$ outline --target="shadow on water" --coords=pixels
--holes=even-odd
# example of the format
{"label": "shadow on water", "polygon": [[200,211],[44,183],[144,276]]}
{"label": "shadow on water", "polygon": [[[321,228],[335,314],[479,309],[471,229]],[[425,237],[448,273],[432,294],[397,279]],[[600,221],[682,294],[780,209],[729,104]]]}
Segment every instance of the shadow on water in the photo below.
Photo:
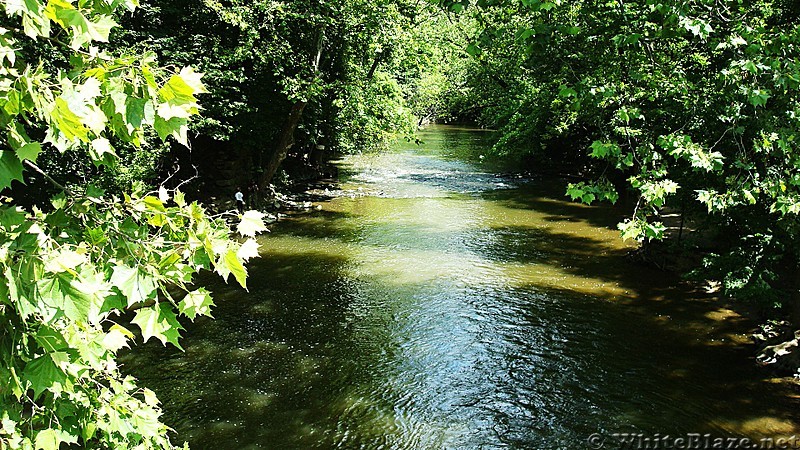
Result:
{"label": "shadow on water", "polygon": [[[771,379],[768,373],[755,367],[746,334],[755,325],[722,304],[717,298],[682,280],[675,274],[634,263],[626,257],[629,249],[603,237],[595,238],[569,228],[572,224],[589,224],[594,227],[613,228],[620,215],[614,208],[590,208],[515,191],[495,191],[483,196],[511,208],[539,212],[547,225],[497,226],[490,229],[491,243],[481,242],[478,246],[485,257],[497,262],[532,266],[543,265],[589,280],[590,285],[567,290],[534,281],[516,283],[515,289],[547,290],[548,296],[569,299],[575,318],[597,316],[597,323],[564,342],[592,339],[592,345],[581,349],[580,355],[595,364],[580,386],[585,392],[575,398],[590,399],[600,397],[605,405],[614,405],[614,396],[624,404],[618,423],[627,423],[630,428],[616,431],[647,431],[651,434],[669,431],[675,433],[712,432],[719,436],[738,435],[756,438],[792,435],[798,431],[797,388],[786,385],[770,385]],[[599,281],[611,283],[624,292],[596,292],[591,285]],[[575,375],[581,368],[569,367],[570,357],[559,358],[554,373],[560,369]],[[536,353],[535,347],[513,349],[508,353],[513,361],[521,355]],[[535,324],[545,315],[538,311],[526,315]],[[575,292],[587,292],[591,297],[576,302]],[[596,297],[613,301],[597,309]],[[616,310],[615,317],[604,317],[608,309]],[[620,321],[616,314],[620,312],[629,319]],[[607,407],[599,406],[604,415],[609,412]],[[602,391],[591,392],[593,387],[602,387]],[[604,336],[597,336],[597,330],[603,330]],[[566,325],[553,328],[569,329]],[[654,395],[663,401],[653,401]]]}
{"label": "shadow on water", "polygon": [[[372,167],[375,185],[405,184],[398,198],[340,198],[326,203],[320,213],[289,218],[262,239],[262,258],[250,264],[249,293],[210,278],[204,281],[216,295],[215,319],[185,325],[184,353],[149,343],[123,355],[124,368],[156,392],[164,404],[165,421],[196,449],[290,448],[441,449],[505,448],[562,449],[585,448],[588,435],[627,432],[759,437],[796,433],[798,405],[785,385],[771,385],[766,375],[752,367],[742,333],[751,325],[718,301],[669,274],[632,263],[625,255],[632,247],[619,241],[615,225],[623,213],[612,207],[587,207],[562,201],[561,188],[549,182],[536,182],[505,190],[494,190],[492,177],[478,176],[485,187],[465,194],[448,190],[463,183],[443,184],[439,178],[396,178],[396,159],[389,159],[390,168]],[[468,166],[433,163],[434,172],[476,170]],[[370,164],[387,164],[377,157]]]}
{"label": "shadow on water", "polygon": [[[390,354],[392,349],[376,325],[371,336],[354,339],[353,335],[360,335],[357,308],[347,308],[353,301],[354,282],[341,277],[340,270],[349,263],[345,258],[309,252],[304,254],[268,252],[263,259],[250,265],[251,273],[266,273],[268,277],[252,277],[248,296],[236,288],[208,280],[216,296],[215,320],[201,319],[186,325],[184,345],[186,352],[148,344],[124,355],[122,362],[136,373],[143,385],[152,387],[166,406],[164,420],[179,431],[178,440],[189,440],[194,448],[323,448],[344,440],[336,431],[354,417],[366,423],[374,414],[371,409],[391,410],[391,405],[358,396],[359,388],[381,374],[369,369],[375,363],[368,358]],[[379,424],[373,436],[358,435],[358,439],[382,440],[389,424]],[[146,369],[150,364],[158,364],[157,368]],[[323,289],[326,296],[317,295]]]}
{"label": "shadow on water", "polygon": [[560,179],[543,179],[527,183],[519,189],[507,190],[494,190],[483,194],[483,198],[490,201],[497,202],[508,208],[529,211],[536,211],[540,213],[539,219],[544,222],[580,222],[607,229],[616,230],[617,224],[630,212],[622,208],[599,202],[592,206],[576,202],[567,201],[565,193],[567,182]]}

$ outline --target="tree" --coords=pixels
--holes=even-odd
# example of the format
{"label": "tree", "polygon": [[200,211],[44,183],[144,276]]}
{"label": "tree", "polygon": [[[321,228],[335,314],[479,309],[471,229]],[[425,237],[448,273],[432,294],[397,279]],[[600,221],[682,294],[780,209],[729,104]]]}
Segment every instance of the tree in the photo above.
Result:
{"label": "tree", "polygon": [[117,34],[119,45],[153,50],[161,60],[180,64],[196,64],[197,70],[207,74],[206,84],[208,91],[203,118],[194,122],[192,130],[202,135],[192,143],[195,160],[199,160],[201,175],[213,176],[223,160],[236,168],[220,169],[220,178],[241,177],[237,182],[243,184],[260,180],[262,185],[270,183],[289,157],[293,163],[315,161],[314,151],[324,147],[327,151],[353,151],[384,146],[389,139],[412,131],[413,120],[398,95],[392,76],[384,76],[393,63],[398,36],[406,35],[408,16],[417,11],[412,1],[377,1],[351,0],[335,2],[317,2],[302,0],[283,2],[270,0],[214,2],[152,0],[141,14],[125,19],[126,32]]}
{"label": "tree", "polygon": [[135,0],[48,1],[0,2],[5,17],[0,32],[0,188],[6,193],[27,174],[44,177],[61,191],[50,202],[23,208],[15,198],[3,197],[0,216],[0,448],[58,449],[62,443],[76,443],[91,448],[172,448],[155,395],[118,371],[115,354],[134,339],[129,323],[138,326],[145,341],[152,337],[179,346],[180,315],[192,320],[199,315],[209,315],[213,304],[210,292],[192,285],[193,274],[204,269],[213,270],[226,279],[231,275],[245,288],[247,273],[243,263],[258,254],[254,234],[264,229],[259,212],[245,212],[237,228],[248,239],[244,242],[232,239],[224,217],[210,217],[199,203],[186,201],[180,189],[124,193],[106,192],[93,185],[65,186],[35,164],[42,149],[53,148],[65,155],[89,158],[95,166],[114,171],[116,143],[129,143],[146,151],[149,128],[162,140],[171,137],[186,146],[189,119],[200,111],[196,96],[206,91],[199,75],[190,68],[167,70],[157,67],[153,54],[110,54],[101,48],[117,25],[118,10],[134,11]]}
{"label": "tree", "polygon": [[[467,50],[502,75],[508,87],[493,97],[502,107],[485,111],[483,119],[499,127],[502,135],[496,149],[501,154],[554,155],[585,167],[593,180],[570,184],[566,194],[577,201],[617,200],[621,194],[631,193],[635,212],[619,226],[624,238],[644,242],[663,239],[666,226],[662,217],[668,211],[687,211],[696,223],[719,231],[720,238],[700,271],[700,276],[721,280],[725,293],[781,308],[800,324],[800,250],[797,215],[800,211],[800,152],[798,148],[799,28],[797,8],[792,2],[736,1],[709,1],[569,2],[529,0],[439,0],[441,6],[456,14],[467,10],[479,25],[469,30],[473,39]],[[473,102],[489,97],[496,84],[488,72],[476,83],[485,86]]]}

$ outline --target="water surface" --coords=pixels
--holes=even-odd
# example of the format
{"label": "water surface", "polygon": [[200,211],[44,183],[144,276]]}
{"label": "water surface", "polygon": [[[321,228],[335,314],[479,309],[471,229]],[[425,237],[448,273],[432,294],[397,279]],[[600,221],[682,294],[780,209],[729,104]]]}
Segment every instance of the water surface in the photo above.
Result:
{"label": "water surface", "polygon": [[795,405],[783,387],[769,384],[766,374],[753,369],[742,333],[749,326],[738,315],[667,273],[641,266],[624,256],[632,247],[620,241],[615,226],[625,212],[609,207],[588,207],[563,200],[563,183],[502,176],[480,158],[491,136],[485,131],[433,126],[420,133],[425,145],[405,144],[391,154],[353,156],[342,160],[342,189],[354,194],[323,203],[321,211],[283,220],[261,239],[263,257],[250,265],[249,292],[211,280],[216,299],[215,320],[200,319],[186,328],[183,353],[151,343],[136,348],[122,359],[127,370],[156,392],[164,404],[165,421],[176,430],[176,442],[189,441],[194,449],[317,448],[413,449],[583,449],[591,433],[640,432],[650,434],[712,433],[716,436],[769,436],[796,432]]}

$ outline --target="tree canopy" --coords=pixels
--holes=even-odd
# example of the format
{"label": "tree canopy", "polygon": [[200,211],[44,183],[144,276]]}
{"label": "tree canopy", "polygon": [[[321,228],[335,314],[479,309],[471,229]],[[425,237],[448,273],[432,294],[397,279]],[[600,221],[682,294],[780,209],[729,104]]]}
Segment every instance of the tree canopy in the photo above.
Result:
{"label": "tree canopy", "polygon": [[224,217],[210,217],[199,203],[187,201],[180,189],[161,187],[152,191],[109,192],[94,183],[65,185],[36,165],[45,147],[114,172],[117,163],[116,146],[130,145],[145,152],[153,138],[188,144],[188,121],[200,111],[196,96],[207,92],[200,75],[190,67],[167,69],[159,67],[152,53],[103,49],[117,23],[118,10],[134,10],[134,1],[50,1],[46,5],[36,1],[2,2],[4,17],[0,33],[0,128],[4,145],[0,151],[0,188],[11,194],[26,194],[16,183],[24,183],[26,174],[47,179],[59,192],[49,200],[23,208],[18,200],[4,195],[0,212],[0,421],[0,448],[58,449],[64,442],[94,448],[171,448],[155,394],[120,373],[114,356],[135,337],[130,327],[136,325],[145,341],[152,338],[179,346],[179,314],[190,319],[209,314],[213,302],[209,292],[192,285],[192,274],[207,268],[246,287],[245,261],[259,254],[254,234],[265,229],[259,212],[246,212],[237,226],[246,241],[232,239]]}
{"label": "tree canopy", "polygon": [[663,215],[678,211],[690,218],[695,226],[714,231],[719,236],[698,275],[721,281],[727,294],[751,299],[768,308],[798,309],[800,270],[797,217],[800,212],[800,155],[798,151],[798,88],[800,84],[798,10],[793,2],[644,1],[632,2],[585,2],[481,0],[477,2],[442,0],[437,3],[454,14],[469,17],[476,25],[469,30],[467,51],[474,56],[479,79],[471,84],[471,104],[480,106],[477,121],[500,130],[501,136],[494,150],[503,157],[523,157],[543,165],[567,162],[569,172],[586,174],[587,180],[568,184],[566,194],[574,200],[586,203],[632,197],[632,216],[619,225],[623,238],[646,242],[662,239],[667,228]]}
{"label": "tree canopy", "polygon": [[[720,281],[726,294],[750,300],[800,323],[800,155],[799,151],[800,9],[789,0],[608,1],[510,0],[174,1],[152,0],[141,7],[133,0],[7,0],[0,2],[0,273],[0,448],[57,449],[63,443],[95,448],[172,448],[155,394],[119,372],[115,355],[139,334],[179,347],[180,320],[211,314],[212,294],[192,283],[194,274],[207,269],[246,288],[246,261],[259,255],[255,234],[265,229],[260,212],[210,214],[196,199],[207,194],[185,175],[187,166],[196,165],[199,176],[219,179],[212,192],[255,181],[263,188],[274,181],[287,158],[318,162],[321,153],[379,150],[428,121],[463,121],[499,130],[494,157],[517,163],[520,169],[568,173],[583,179],[566,185],[566,196],[583,203],[627,201],[631,216],[619,224],[622,237],[648,244],[668,237],[664,215],[677,212],[716,239],[695,275]],[[229,228],[235,218],[237,237]]]}

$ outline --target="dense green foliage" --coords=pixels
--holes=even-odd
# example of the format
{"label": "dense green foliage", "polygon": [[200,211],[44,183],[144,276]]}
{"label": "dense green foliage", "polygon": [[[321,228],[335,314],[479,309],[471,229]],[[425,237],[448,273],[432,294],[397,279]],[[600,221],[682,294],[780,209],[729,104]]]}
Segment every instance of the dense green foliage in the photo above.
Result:
{"label": "dense green foliage", "polygon": [[[258,212],[245,213],[237,228],[247,241],[232,240],[224,216],[209,216],[195,199],[256,181],[265,188],[288,157],[314,167],[333,151],[354,152],[384,148],[397,137],[410,137],[416,125],[432,120],[469,121],[500,130],[494,153],[501,158],[535,163],[538,170],[556,168],[587,177],[566,187],[568,197],[586,203],[625,200],[632,216],[619,225],[623,237],[645,243],[671,236],[664,215],[678,212],[706,236],[716,236],[698,276],[720,280],[726,293],[776,307],[800,321],[800,154],[798,148],[800,121],[800,12],[791,1],[700,1],[572,2],[529,0],[363,0],[153,1],[139,8],[135,0],[0,1],[0,191],[0,390],[0,447],[53,449],[66,442],[93,448],[171,448],[154,394],[118,372],[114,356],[134,338],[132,323],[143,335],[179,346],[180,316],[210,315],[211,294],[191,284],[193,274],[206,268],[246,286],[244,262],[258,254],[254,234],[264,228]],[[203,192],[185,183],[195,164],[202,178],[223,181]]]}
{"label": "dense green foliage", "polygon": [[[208,291],[191,285],[193,273],[212,269],[226,279],[231,275],[244,287],[247,274],[242,263],[258,254],[254,234],[264,229],[260,212],[245,212],[237,230],[250,238],[243,243],[229,238],[230,230],[223,218],[209,217],[197,202],[187,202],[181,190],[107,192],[91,183],[64,185],[55,178],[73,168],[95,167],[95,174],[121,175],[115,147],[131,146],[143,154],[151,148],[149,138],[172,139],[188,145],[188,119],[199,112],[196,95],[206,92],[200,75],[190,68],[165,70],[158,67],[151,53],[108,52],[97,46],[108,41],[118,8],[134,10],[134,1],[81,1],[78,5],[62,0],[50,0],[46,5],[35,1],[2,3],[3,26],[0,30],[0,127],[3,145],[0,151],[0,187],[4,193],[21,194],[30,207],[24,209],[16,199],[3,196],[0,214],[0,448],[56,449],[66,442],[92,448],[171,448],[155,395],[118,371],[115,354],[135,338],[130,326],[137,325],[145,341],[152,337],[179,346],[179,314],[192,320],[199,315],[209,315],[213,302]],[[35,202],[18,185],[26,175],[45,178],[61,191],[48,202]],[[74,163],[50,175],[36,164],[44,149],[55,154],[51,159]]]}
{"label": "dense green foliage", "polygon": [[705,236],[716,236],[699,276],[720,280],[727,294],[756,300],[766,307],[780,306],[800,319],[800,251],[797,216],[800,211],[800,154],[798,150],[798,89],[800,85],[800,32],[797,7],[793,2],[745,1],[730,2],[708,1],[570,2],[527,0],[492,0],[466,1],[440,0],[440,6],[478,25],[469,29],[468,50],[475,58],[470,104],[481,110],[477,120],[502,132],[495,149],[499,155],[521,155],[543,164],[567,163],[566,170],[587,175],[593,179],[568,185],[567,195],[583,203],[631,197],[632,217],[619,225],[624,238],[647,242],[665,237],[665,213],[684,212],[692,226],[705,229]]}
{"label": "dense green foliage", "polygon": [[225,177],[231,174],[217,172],[219,160],[228,160],[238,168],[234,175],[241,186],[256,181],[267,184],[287,153],[308,164],[322,160],[321,150],[360,151],[383,148],[399,136],[411,136],[414,121],[397,80],[386,72],[401,54],[412,21],[418,12],[412,2],[352,0],[337,2],[295,1],[220,2],[166,1],[155,0],[144,6],[145,12],[125,20],[126,31],[117,35],[116,45],[144,48],[156,52],[161,60],[180,65],[191,64],[205,74],[208,91],[202,118],[195,123],[193,130],[199,137],[193,141],[194,163],[200,165],[202,176]]}

